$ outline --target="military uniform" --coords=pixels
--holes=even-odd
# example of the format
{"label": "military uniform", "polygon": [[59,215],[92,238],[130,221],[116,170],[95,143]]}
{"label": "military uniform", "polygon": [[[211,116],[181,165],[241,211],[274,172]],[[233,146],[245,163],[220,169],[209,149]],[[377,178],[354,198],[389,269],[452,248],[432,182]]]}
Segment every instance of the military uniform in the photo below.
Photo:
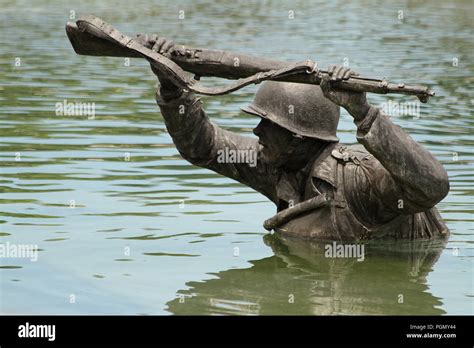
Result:
{"label": "military uniform", "polygon": [[[328,138],[325,146],[314,155],[307,165],[295,172],[275,167],[261,156],[261,147],[256,138],[247,137],[225,130],[210,122],[202,108],[200,100],[192,94],[186,92],[165,102],[158,91],[157,99],[169,133],[182,157],[195,165],[207,168],[251,187],[275,203],[279,212],[290,209],[296,204],[321,195],[327,198],[318,208],[302,213],[274,228],[284,236],[309,239],[354,241],[379,238],[414,239],[430,239],[436,237],[448,237],[448,229],[434,206],[447,195],[449,188],[447,174],[442,166],[428,151],[418,144],[378,109],[372,106],[364,118],[356,122],[358,128],[357,141],[364,146],[342,146],[335,137]],[[255,150],[258,155],[255,168],[245,163],[219,163],[217,159],[219,150]],[[258,106],[244,111],[267,117],[258,113]],[[329,127],[337,127],[337,122]]]}

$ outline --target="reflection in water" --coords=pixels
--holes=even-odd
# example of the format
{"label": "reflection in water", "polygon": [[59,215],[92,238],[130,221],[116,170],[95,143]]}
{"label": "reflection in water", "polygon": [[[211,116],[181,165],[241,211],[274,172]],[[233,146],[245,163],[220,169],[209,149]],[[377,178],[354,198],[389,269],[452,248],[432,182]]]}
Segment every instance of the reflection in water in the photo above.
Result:
{"label": "reflection in water", "polygon": [[286,239],[273,234],[264,236],[264,241],[274,252],[273,256],[250,262],[254,265],[250,268],[226,270],[215,274],[218,278],[200,282],[190,282],[186,284],[191,288],[179,292],[179,296],[168,303],[168,310],[174,314],[182,315],[191,314],[236,314],[269,315],[277,314],[286,315],[323,315],[344,314],[431,315],[444,314],[441,301],[430,293],[426,281],[427,276],[437,261],[445,245],[443,241],[428,241],[365,244],[365,260],[359,261],[355,258],[325,258],[325,244]]}

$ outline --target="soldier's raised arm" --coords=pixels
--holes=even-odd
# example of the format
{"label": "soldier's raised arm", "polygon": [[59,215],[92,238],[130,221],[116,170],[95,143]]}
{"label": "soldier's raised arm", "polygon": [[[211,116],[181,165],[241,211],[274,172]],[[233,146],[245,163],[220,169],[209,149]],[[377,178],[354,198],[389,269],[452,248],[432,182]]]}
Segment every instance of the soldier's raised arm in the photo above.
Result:
{"label": "soldier's raised arm", "polygon": [[354,73],[348,69],[333,67],[329,69],[332,73],[332,78],[324,80],[321,85],[326,97],[347,110],[353,117],[358,128],[357,139],[375,158],[372,162],[361,171],[365,178],[358,178],[360,183],[367,185],[366,189],[376,193],[371,197],[379,201],[379,206],[396,213],[405,214],[411,214],[428,210],[434,206],[446,196],[449,190],[449,182],[447,173],[439,161],[428,151],[414,140],[397,125],[393,124],[389,118],[381,110],[367,102],[365,93],[337,91],[331,88],[331,82],[336,82]]}
{"label": "soldier's raised arm", "polygon": [[[274,185],[275,177],[273,168],[259,156],[259,144],[256,138],[246,137],[223,129],[211,122],[202,107],[202,101],[192,93],[184,91],[172,83],[163,72],[157,70],[152,67],[153,71],[160,81],[160,88],[155,95],[168,131],[171,136],[176,147],[183,158],[195,165],[210,169],[249,186],[273,200],[274,200]],[[164,55],[172,54],[173,42],[153,35],[147,39],[149,45],[154,50]]]}

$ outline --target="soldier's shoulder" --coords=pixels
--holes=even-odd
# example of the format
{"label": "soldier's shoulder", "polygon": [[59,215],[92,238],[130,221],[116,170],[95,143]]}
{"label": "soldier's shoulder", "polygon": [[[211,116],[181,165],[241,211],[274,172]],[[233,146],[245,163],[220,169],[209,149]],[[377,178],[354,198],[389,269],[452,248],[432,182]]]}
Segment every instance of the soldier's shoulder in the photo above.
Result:
{"label": "soldier's shoulder", "polygon": [[335,148],[331,153],[332,157],[333,157],[340,161],[347,162],[355,162],[357,163],[362,161],[366,161],[370,160],[374,158],[363,146],[359,144],[351,145],[345,145],[341,144]]}

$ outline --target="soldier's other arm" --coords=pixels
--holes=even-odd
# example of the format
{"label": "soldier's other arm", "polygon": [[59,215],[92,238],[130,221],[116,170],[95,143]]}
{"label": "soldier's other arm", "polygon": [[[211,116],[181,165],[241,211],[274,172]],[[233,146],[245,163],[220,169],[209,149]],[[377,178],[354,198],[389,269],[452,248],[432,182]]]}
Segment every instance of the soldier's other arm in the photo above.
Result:
{"label": "soldier's other arm", "polygon": [[439,161],[427,150],[415,141],[399,126],[391,122],[390,118],[378,108],[371,105],[365,117],[355,122],[358,127],[357,139],[380,163],[383,167],[375,165],[374,179],[381,178],[374,183],[381,196],[394,194],[390,181],[384,182],[383,178],[384,170],[388,171],[395,182],[397,196],[391,196],[397,199],[396,208],[407,214],[425,211],[433,207],[449,193],[449,181],[447,172]]}
{"label": "soldier's other arm", "polygon": [[[274,201],[274,182],[276,180],[273,168],[260,158],[258,140],[253,138],[243,136],[223,129],[211,122],[202,107],[202,102],[193,93],[185,92],[171,82],[161,71],[157,71],[152,67],[160,82],[160,87],[156,94],[156,98],[166,125],[167,130],[171,136],[176,147],[183,158],[195,165],[210,169],[218,173],[238,181],[253,188]],[[174,44],[164,39],[158,39],[152,48],[166,55]]]}
{"label": "soldier's other arm", "polygon": [[[364,93],[342,92],[335,92],[327,85],[331,82],[326,80],[321,84],[326,95],[337,104],[343,106],[353,116],[358,129],[357,134],[357,139],[378,161],[373,160],[369,165],[364,166],[365,176],[362,185],[370,185],[381,204],[386,206],[388,210],[402,214],[411,214],[427,210],[433,207],[447,195],[449,190],[449,182],[447,173],[440,162],[428,151],[414,140],[397,125],[393,124],[389,118],[378,108],[369,104]],[[350,74],[337,68],[331,68],[334,72],[335,80],[350,76]]]}
{"label": "soldier's other arm", "polygon": [[243,136],[223,129],[211,122],[203,109],[200,99],[191,93],[183,92],[178,96],[171,99],[164,98],[165,93],[161,87],[157,94],[157,101],[166,125],[167,130],[171,136],[176,147],[183,158],[195,165],[207,168],[251,187],[274,201],[274,177],[272,168],[259,157],[259,145],[257,139]]}

